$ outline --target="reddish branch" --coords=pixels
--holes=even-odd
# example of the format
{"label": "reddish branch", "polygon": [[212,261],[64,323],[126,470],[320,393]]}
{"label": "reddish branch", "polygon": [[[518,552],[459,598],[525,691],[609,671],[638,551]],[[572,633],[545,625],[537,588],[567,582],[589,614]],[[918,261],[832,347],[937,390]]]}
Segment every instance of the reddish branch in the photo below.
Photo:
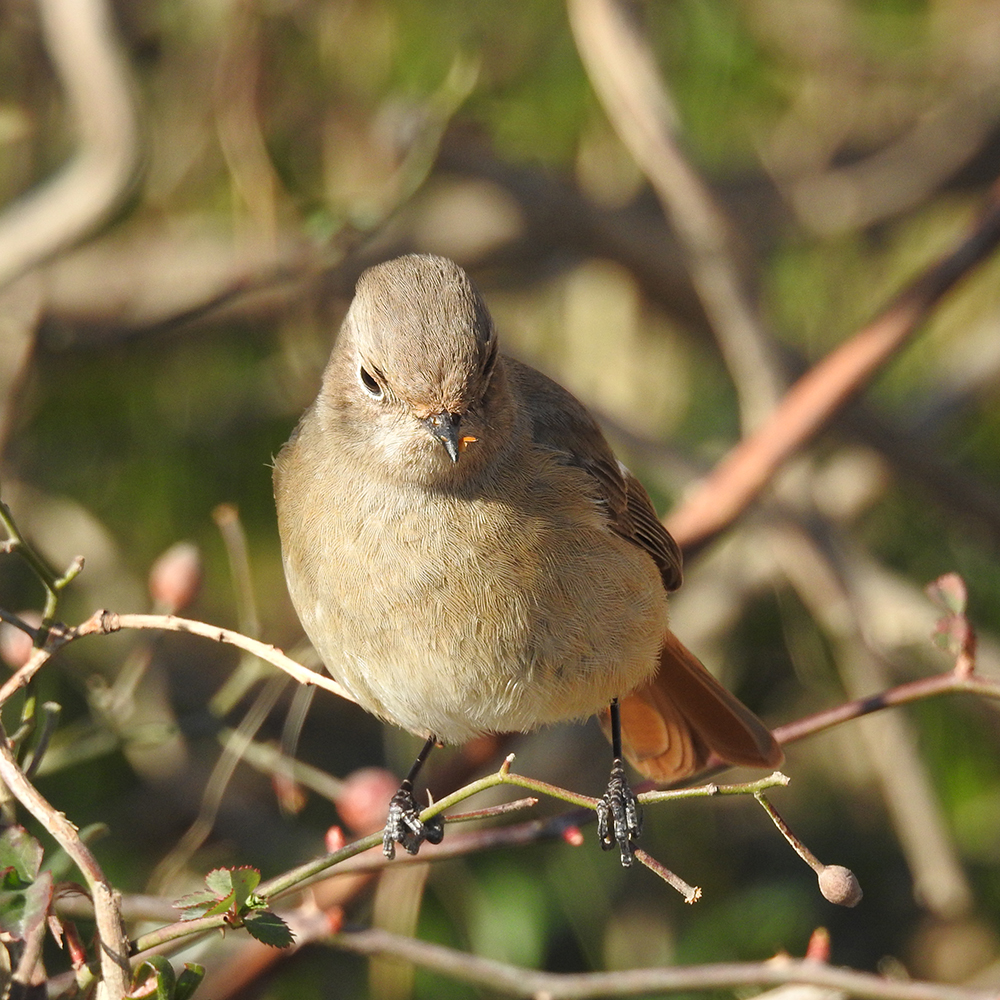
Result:
{"label": "reddish branch", "polygon": [[665,523],[685,551],[697,550],[734,521],[765,488],[782,464],[815,436],[831,417],[866,386],[878,370],[904,345],[946,293],[992,253],[1000,241],[1000,182],[994,183],[984,212],[970,234],[953,250],[923,272],[879,316],[800,378],[758,430],[735,447]]}
{"label": "reddish branch", "polygon": [[783,745],[793,742],[851,720],[888,708],[923,700],[943,694],[964,692],[1000,700],[1000,686],[997,682],[978,675],[970,675],[954,670],[946,673],[912,681],[873,695],[853,700],[773,729],[774,737]]}

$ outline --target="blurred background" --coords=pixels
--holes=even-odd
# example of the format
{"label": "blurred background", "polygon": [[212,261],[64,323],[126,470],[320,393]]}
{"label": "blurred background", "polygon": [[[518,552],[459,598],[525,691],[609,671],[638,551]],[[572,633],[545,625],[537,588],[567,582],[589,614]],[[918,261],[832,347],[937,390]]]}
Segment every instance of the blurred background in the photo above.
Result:
{"label": "blurred background", "polygon": [[[602,110],[578,56],[565,7],[550,0],[143,0],[113,4],[111,33],[59,35],[58,1],[9,0],[0,7],[0,261],[0,493],[24,531],[59,570],[81,553],[87,565],[61,601],[59,617],[74,624],[103,606],[119,612],[165,610],[253,633],[312,663],[283,582],[268,466],[317,390],[321,370],[361,269],[404,251],[442,252],[468,268],[491,307],[507,350],[559,379],[599,415],[611,441],[666,514],[741,436],[739,397],[663,212]],[[1000,721],[994,704],[953,696],[853,723],[789,748],[790,786],[770,798],[820,859],[854,869],[866,893],[857,910],[834,908],[752,800],[705,800],[648,808],[643,846],[706,895],[691,908],[645,869],[624,871],[587,828],[582,848],[554,842],[454,860],[358,890],[345,905],[350,924],[377,924],[509,962],[562,971],[801,955],[815,926],[830,928],[834,962],[948,982],[1000,981]],[[777,360],[771,377],[785,383],[865,323],[913,275],[961,239],[1000,170],[1000,4],[992,0],[666,0],[639,6],[676,110],[681,145],[729,217],[740,269]],[[951,666],[929,639],[937,614],[921,588],[947,570],[963,574],[981,639],[981,670],[1000,675],[995,625],[1000,604],[1000,263],[988,262],[951,296],[869,390],[781,475],[765,499],[688,565],[685,587],[671,604],[675,630],[732,689],[772,725]],[[185,635],[133,633],[73,643],[36,680],[39,696],[62,705],[62,720],[38,784],[77,825],[108,824],[94,850],[124,892],[183,895],[217,864],[255,865],[268,877],[319,853],[338,810],[320,794],[293,795],[274,774],[278,743],[336,778],[377,763],[404,773],[417,742],[322,693],[309,704],[229,649]],[[220,954],[196,950],[216,976],[206,997],[474,997],[472,987],[313,944],[233,971]],[[607,781],[608,749],[593,721],[516,739],[517,770],[593,794]],[[112,161],[111,195],[86,182],[67,204],[92,208],[84,223],[54,199],[45,216],[56,236],[32,257],[17,215],[91,142]],[[490,745],[438,752],[425,777],[435,794],[499,762]],[[19,560],[0,557],[0,607],[40,611],[42,591]],[[227,739],[254,712],[259,763],[217,767]],[[99,88],[118,58],[132,101],[99,101],[96,125],[74,86]],[[178,541],[173,560],[148,589],[153,562]],[[8,663],[20,655],[4,630]]]}

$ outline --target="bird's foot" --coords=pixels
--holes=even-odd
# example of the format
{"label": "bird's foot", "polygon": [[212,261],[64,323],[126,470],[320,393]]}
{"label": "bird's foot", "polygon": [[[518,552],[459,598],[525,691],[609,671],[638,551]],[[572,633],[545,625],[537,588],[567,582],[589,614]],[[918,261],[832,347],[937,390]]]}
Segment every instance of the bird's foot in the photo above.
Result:
{"label": "bird's foot", "polygon": [[623,762],[616,758],[613,763],[607,791],[597,805],[598,835],[603,850],[608,850],[617,845],[620,849],[622,866],[631,866],[633,859],[633,844],[638,840],[642,826],[642,811],[626,777]]}
{"label": "bird's foot", "polygon": [[399,843],[409,855],[416,855],[421,844],[426,841],[432,844],[439,844],[443,838],[443,819],[439,814],[426,822],[421,821],[410,781],[406,779],[391,800],[387,821],[383,835],[383,854],[391,860],[395,855],[395,844]]}

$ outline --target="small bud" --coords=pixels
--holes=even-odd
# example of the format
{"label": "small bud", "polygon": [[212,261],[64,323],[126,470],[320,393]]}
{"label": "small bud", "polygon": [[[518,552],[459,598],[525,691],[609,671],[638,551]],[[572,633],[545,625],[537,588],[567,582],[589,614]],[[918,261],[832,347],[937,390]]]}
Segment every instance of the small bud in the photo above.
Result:
{"label": "small bud", "polygon": [[190,604],[194,599],[201,584],[202,570],[199,549],[192,542],[179,542],[169,548],[154,562],[149,575],[149,589],[155,607],[163,613],[176,613]]}
{"label": "small bud", "polygon": [[343,830],[340,826],[335,825],[328,828],[325,837],[325,846],[327,853],[333,853],[344,847],[346,843],[346,839]]}
{"label": "small bud", "polygon": [[819,887],[822,894],[827,900],[838,905],[849,907],[854,907],[861,901],[863,894],[860,886],[854,874],[848,868],[838,865],[828,865],[823,867],[818,876]]}
{"label": "small bud", "polygon": [[[0,657],[11,669],[16,671],[26,663],[33,651],[33,642],[31,636],[22,630],[7,622],[1,622],[0,627]],[[19,614],[20,619],[31,627],[36,628],[41,625],[41,615],[33,610],[28,610]]]}
{"label": "small bud", "polygon": [[338,906],[334,906],[325,911],[327,920],[328,932],[331,936],[339,933],[343,927],[345,915],[342,907]]}
{"label": "small bud", "polygon": [[348,828],[357,834],[366,835],[381,829],[385,824],[390,800],[399,787],[399,780],[388,771],[378,768],[364,768],[354,772],[345,779],[341,793],[336,800],[337,811]]}
{"label": "small bud", "polygon": [[830,935],[827,929],[823,927],[818,927],[813,930],[808,943],[805,955],[806,960],[825,964],[829,962],[831,946]]}
{"label": "small bud", "polygon": [[286,774],[275,774],[272,780],[272,786],[282,812],[288,815],[298,815],[305,806],[307,801],[306,793],[301,786]]}

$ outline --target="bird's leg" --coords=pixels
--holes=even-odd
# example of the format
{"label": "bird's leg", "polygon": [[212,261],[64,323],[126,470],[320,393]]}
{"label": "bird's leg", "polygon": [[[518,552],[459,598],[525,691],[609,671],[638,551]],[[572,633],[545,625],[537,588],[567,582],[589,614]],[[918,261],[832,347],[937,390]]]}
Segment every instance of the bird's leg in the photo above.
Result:
{"label": "bird's leg", "polygon": [[613,760],[610,778],[607,790],[597,805],[598,835],[602,848],[607,850],[617,845],[620,849],[622,866],[631,866],[633,859],[632,847],[642,831],[642,810],[628,782],[622,758],[620,713],[618,700],[614,699],[610,706]]}
{"label": "bird's leg", "polygon": [[443,837],[443,819],[439,814],[424,824],[419,817],[420,810],[413,795],[413,784],[422,766],[436,743],[435,737],[431,736],[427,740],[397,792],[392,798],[383,837],[383,853],[389,860],[395,856],[395,844],[399,843],[410,855],[416,855],[421,844],[425,841],[435,844],[440,843]]}

